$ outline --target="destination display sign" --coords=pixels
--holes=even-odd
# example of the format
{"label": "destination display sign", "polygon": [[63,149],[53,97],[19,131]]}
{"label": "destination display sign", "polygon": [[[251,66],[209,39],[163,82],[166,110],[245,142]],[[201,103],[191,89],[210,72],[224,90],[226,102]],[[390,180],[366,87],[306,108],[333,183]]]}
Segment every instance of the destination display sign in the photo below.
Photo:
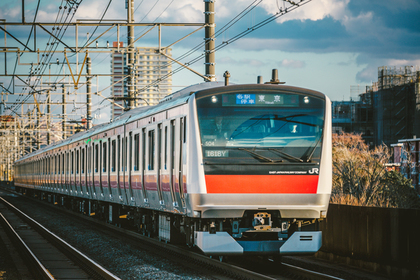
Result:
{"label": "destination display sign", "polygon": [[299,106],[299,96],[295,95],[278,93],[260,93],[256,94],[250,93],[239,93],[235,94],[227,94],[223,95],[222,100],[222,106],[278,106],[295,107]]}

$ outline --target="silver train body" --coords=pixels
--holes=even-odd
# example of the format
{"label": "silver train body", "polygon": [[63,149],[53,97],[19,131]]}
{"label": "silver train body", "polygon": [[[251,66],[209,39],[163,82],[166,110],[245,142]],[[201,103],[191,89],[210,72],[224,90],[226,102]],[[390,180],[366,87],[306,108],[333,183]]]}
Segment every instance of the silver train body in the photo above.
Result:
{"label": "silver train body", "polygon": [[322,234],[317,229],[317,222],[326,216],[332,185],[331,126],[331,107],[329,98],[316,91],[281,85],[224,85],[218,81],[191,86],[164,98],[157,106],[132,109],[109,124],[103,124],[27,155],[15,162],[15,184],[22,192],[31,193],[114,223],[125,223],[143,233],[167,241],[196,246],[208,255],[217,256],[242,254],[281,255],[314,253],[320,249]]}

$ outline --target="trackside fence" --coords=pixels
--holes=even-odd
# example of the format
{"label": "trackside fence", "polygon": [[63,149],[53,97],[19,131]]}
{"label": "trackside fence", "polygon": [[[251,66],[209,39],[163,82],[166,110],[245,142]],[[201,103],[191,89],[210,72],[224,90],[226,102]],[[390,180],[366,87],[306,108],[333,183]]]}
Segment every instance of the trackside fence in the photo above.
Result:
{"label": "trackside fence", "polygon": [[420,210],[412,209],[404,209],[354,206],[344,205],[330,204],[328,212],[327,219],[321,222],[320,227],[323,232],[323,243],[321,251],[343,257],[379,264],[386,267],[401,268],[412,272],[416,272],[420,271]]}

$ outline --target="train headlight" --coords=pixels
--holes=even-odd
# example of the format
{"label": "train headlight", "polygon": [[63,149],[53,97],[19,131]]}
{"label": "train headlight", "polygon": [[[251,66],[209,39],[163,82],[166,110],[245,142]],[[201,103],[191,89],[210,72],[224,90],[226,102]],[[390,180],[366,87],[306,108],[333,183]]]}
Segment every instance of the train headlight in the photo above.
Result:
{"label": "train headlight", "polygon": [[219,99],[215,96],[212,96],[211,99],[212,103],[216,103],[218,100]]}
{"label": "train headlight", "polygon": [[303,99],[304,103],[307,104],[311,101],[310,100],[309,97],[305,96]]}

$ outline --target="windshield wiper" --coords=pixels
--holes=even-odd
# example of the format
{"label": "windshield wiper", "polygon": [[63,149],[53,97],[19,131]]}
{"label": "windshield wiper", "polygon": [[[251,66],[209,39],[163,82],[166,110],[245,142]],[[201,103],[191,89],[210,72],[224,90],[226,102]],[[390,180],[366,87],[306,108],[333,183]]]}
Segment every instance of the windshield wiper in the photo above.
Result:
{"label": "windshield wiper", "polygon": [[244,148],[238,148],[238,150],[242,150],[247,152],[262,160],[263,160],[274,163],[278,162],[282,162],[282,160],[274,160],[267,157],[266,157],[254,152],[254,151]]}
{"label": "windshield wiper", "polygon": [[276,152],[284,156],[289,158],[290,159],[297,160],[295,161],[303,162],[303,160],[302,159],[289,154],[277,149],[273,148],[270,148],[268,149]]}
{"label": "windshield wiper", "polygon": [[311,150],[308,157],[307,156],[306,162],[310,162],[315,151],[323,136],[322,133],[315,145]]}

